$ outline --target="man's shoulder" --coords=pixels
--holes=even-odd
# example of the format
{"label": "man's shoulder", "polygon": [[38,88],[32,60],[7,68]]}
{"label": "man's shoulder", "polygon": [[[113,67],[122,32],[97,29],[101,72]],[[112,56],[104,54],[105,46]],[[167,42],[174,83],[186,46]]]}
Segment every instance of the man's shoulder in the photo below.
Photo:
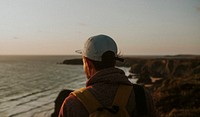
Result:
{"label": "man's shoulder", "polygon": [[67,97],[66,97],[63,103],[63,113],[67,114],[68,116],[69,114],[69,117],[73,116],[75,117],[79,117],[81,115],[88,115],[88,113],[84,106],[83,105],[80,101],[75,95],[71,94]]}
{"label": "man's shoulder", "polygon": [[71,94],[65,98],[64,103],[66,105],[74,105],[74,104],[79,102],[79,101],[76,96],[75,96]]}
{"label": "man's shoulder", "polygon": [[65,98],[64,103],[66,105],[70,105],[68,106],[75,105],[81,105],[81,102],[80,101],[75,94],[77,93],[75,92],[84,92],[82,91],[89,89],[87,88],[82,88],[78,89],[70,93],[68,97]]}

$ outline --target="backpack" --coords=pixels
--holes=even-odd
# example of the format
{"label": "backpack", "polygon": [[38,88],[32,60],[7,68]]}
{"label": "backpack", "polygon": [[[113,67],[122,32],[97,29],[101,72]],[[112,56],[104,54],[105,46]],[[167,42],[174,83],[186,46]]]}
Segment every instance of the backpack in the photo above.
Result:
{"label": "backpack", "polygon": [[[142,86],[128,85],[120,85],[116,93],[113,103],[111,107],[103,107],[99,102],[94,96],[94,95],[90,93],[91,92],[86,89],[87,88],[83,88],[77,91],[72,92],[71,94],[77,97],[80,101],[85,107],[87,110],[89,114],[89,117],[130,117],[126,109],[126,106],[128,102],[129,97],[131,93],[131,92],[133,88],[135,92],[136,91],[135,95],[136,99],[136,101],[142,102],[143,103],[145,101],[141,101],[140,96],[141,96],[141,92],[143,93],[144,93],[144,89],[139,88],[137,88]],[[139,106],[136,102],[136,107],[140,106],[139,107],[138,111],[139,115],[141,110],[143,114],[145,110],[144,104]],[[146,96],[143,96],[144,98],[141,99],[145,99],[145,97]],[[143,89],[143,92],[142,91]],[[138,93],[140,94],[137,94]],[[146,102],[145,103],[146,105]]]}

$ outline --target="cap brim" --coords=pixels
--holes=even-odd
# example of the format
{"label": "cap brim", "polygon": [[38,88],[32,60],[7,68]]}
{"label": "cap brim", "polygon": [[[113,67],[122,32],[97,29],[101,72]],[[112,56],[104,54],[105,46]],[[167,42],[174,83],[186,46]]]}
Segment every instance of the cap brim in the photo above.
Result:
{"label": "cap brim", "polygon": [[82,50],[75,50],[76,53],[81,54],[83,53]]}

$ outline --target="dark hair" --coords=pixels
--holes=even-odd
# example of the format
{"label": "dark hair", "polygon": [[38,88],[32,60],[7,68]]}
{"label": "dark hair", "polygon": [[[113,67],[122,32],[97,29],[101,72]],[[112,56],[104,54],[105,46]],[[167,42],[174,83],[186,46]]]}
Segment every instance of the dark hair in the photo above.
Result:
{"label": "dark hair", "polygon": [[102,56],[102,61],[96,61],[89,59],[93,64],[96,70],[99,71],[99,70],[111,67],[114,67],[116,62],[116,58],[114,52],[110,51],[105,52]]}

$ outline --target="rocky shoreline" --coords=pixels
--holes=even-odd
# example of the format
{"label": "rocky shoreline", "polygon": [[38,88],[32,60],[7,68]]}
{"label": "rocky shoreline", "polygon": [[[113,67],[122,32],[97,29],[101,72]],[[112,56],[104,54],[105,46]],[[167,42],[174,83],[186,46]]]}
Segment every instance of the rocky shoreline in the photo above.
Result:
{"label": "rocky shoreline", "polygon": [[[200,115],[200,60],[200,56],[186,55],[180,55],[176,56],[139,56],[125,57],[125,61],[123,63],[117,62],[117,66],[130,67],[130,73],[129,78],[135,77],[138,79],[136,83],[146,86],[150,85],[150,87],[146,87],[150,90],[155,101],[155,105],[157,109],[159,114],[163,117],[169,117],[167,116],[174,117],[196,117]],[[81,59],[71,59],[63,61],[63,64],[79,65],[83,64]],[[159,80],[152,81],[152,78],[159,78]]]}

